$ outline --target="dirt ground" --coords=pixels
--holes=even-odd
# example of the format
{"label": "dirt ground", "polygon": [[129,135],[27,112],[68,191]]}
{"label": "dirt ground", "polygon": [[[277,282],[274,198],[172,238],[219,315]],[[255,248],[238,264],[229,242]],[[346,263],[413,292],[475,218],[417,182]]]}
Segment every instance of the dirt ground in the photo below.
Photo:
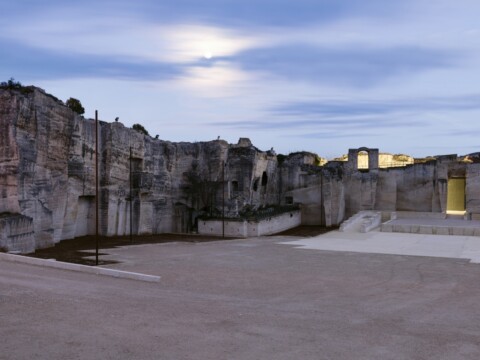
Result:
{"label": "dirt ground", "polygon": [[[231,240],[236,239],[227,237],[226,238],[193,234],[159,234],[157,235],[135,236],[131,239],[129,236],[115,237],[99,237],[98,241],[99,247],[99,265],[112,264],[116,262],[102,259],[102,256],[108,253],[102,250],[125,246],[151,244],[161,244],[175,242],[199,243],[212,241]],[[96,248],[96,236],[86,236],[70,240],[65,240],[58,243],[53,247],[37,250],[33,253],[26,255],[33,257],[47,259],[55,259],[59,261],[88,265],[95,265],[95,259],[91,259],[92,253]],[[276,235],[282,235],[308,237],[318,235],[334,229],[321,226],[299,226]]]}

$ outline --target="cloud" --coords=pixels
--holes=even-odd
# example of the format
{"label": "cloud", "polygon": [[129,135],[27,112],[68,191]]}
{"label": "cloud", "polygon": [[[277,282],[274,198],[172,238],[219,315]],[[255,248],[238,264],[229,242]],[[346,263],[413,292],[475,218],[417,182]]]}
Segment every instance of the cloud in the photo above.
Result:
{"label": "cloud", "polygon": [[428,111],[459,111],[480,110],[480,94],[469,94],[469,95],[445,97],[427,97],[416,99],[407,99],[372,101],[349,101],[345,100],[341,101],[324,100],[314,101],[304,101],[294,102],[278,105],[270,109],[274,115],[289,116],[305,116],[309,117],[314,116],[374,116],[398,113],[420,113]]}
{"label": "cloud", "polygon": [[469,137],[473,135],[473,133],[478,133],[479,129],[479,127],[475,125],[471,125],[468,129],[462,130],[458,130],[442,131],[441,134],[446,136],[453,137]]}
{"label": "cloud", "polygon": [[[259,45],[260,41],[236,31],[217,27],[196,24],[157,25],[134,22],[125,27],[120,18],[110,18],[103,20],[96,17],[86,20],[77,17],[72,19],[59,10],[58,16],[49,17],[41,16],[24,25],[7,27],[0,36],[0,44],[4,44],[3,48],[9,49],[9,55],[4,59],[0,59],[0,64],[14,72],[21,71],[27,76],[30,71],[57,78],[65,77],[92,76],[143,80],[147,78],[153,80],[178,79],[178,85],[188,85],[193,88],[212,87],[221,87],[241,81],[249,77],[237,65],[219,61],[224,57],[232,56],[250,47]],[[211,61],[204,59],[207,53]]]}
{"label": "cloud", "polygon": [[409,2],[374,0],[353,1],[349,0],[294,0],[264,0],[246,1],[230,0],[213,0],[205,1],[191,0],[159,1],[153,0],[143,1],[141,10],[136,6],[136,2],[124,0],[120,2],[131,11],[136,12],[147,18],[154,20],[170,21],[175,18],[180,21],[197,22],[227,26],[288,26],[292,27],[312,23],[328,23],[337,19],[347,17],[373,17],[384,18],[388,16],[396,16]]}
{"label": "cloud", "polygon": [[219,98],[233,96],[241,88],[240,84],[250,80],[249,74],[227,63],[218,62],[214,65],[205,65],[200,62],[196,65],[189,65],[184,67],[184,72],[175,78],[175,84],[188,89],[195,91],[198,97],[209,98]]}
{"label": "cloud", "polygon": [[[263,132],[271,132],[284,133],[288,130],[288,136],[309,138],[324,137],[353,137],[360,134],[375,136],[379,134],[391,134],[392,129],[404,133],[416,129],[416,134],[425,133],[438,135],[449,134],[453,136],[464,136],[471,135],[471,131],[458,124],[452,129],[452,124],[447,120],[456,114],[460,117],[459,112],[466,113],[480,110],[480,93],[461,96],[451,97],[430,97],[415,99],[402,99],[386,101],[336,100],[302,101],[277,105],[269,109],[270,115],[255,120],[235,121],[224,121],[207,124],[224,128]],[[447,128],[451,130],[438,132],[440,128]],[[436,113],[441,114],[441,120],[436,117]]]}
{"label": "cloud", "polygon": [[[387,1],[383,0],[244,0],[138,0],[88,0],[78,1],[54,0],[42,1],[26,0],[22,1],[5,1],[0,4],[0,45],[3,50],[0,59],[0,81],[13,77],[21,82],[30,81],[49,90],[49,86],[65,98],[73,94],[85,104],[102,104],[103,114],[124,119],[141,117],[164,136],[187,141],[221,130],[221,135],[249,136],[266,148],[303,147],[336,153],[361,141],[374,146],[402,149],[430,142],[452,146],[473,143],[476,131],[469,131],[478,118],[480,95],[476,95],[479,71],[478,0],[441,1],[435,6],[428,0]],[[212,59],[203,59],[204,53],[212,53]],[[154,105],[159,101],[163,102],[161,111]],[[178,133],[168,133],[178,127]]]}
{"label": "cloud", "polygon": [[233,31],[232,29],[202,25],[180,25],[182,24],[156,28],[155,34],[151,34],[151,38],[162,38],[163,45],[162,50],[165,54],[159,54],[160,57],[168,61],[186,63],[193,62],[197,62],[207,54],[213,59],[220,59],[225,57],[232,56],[251,47],[260,45],[260,40],[244,34],[240,31]]}
{"label": "cloud", "polygon": [[10,72],[5,76],[18,78],[27,77],[41,79],[50,79],[92,77],[119,79],[142,80],[162,80],[175,78],[185,71],[181,66],[168,63],[145,61],[138,62],[136,58],[95,55],[73,54],[36,48],[0,40],[0,46],[5,49],[0,59],[0,73]]}
{"label": "cloud", "polygon": [[[443,69],[457,65],[463,53],[414,46],[378,47],[342,43],[342,48],[329,45],[300,43],[303,31],[310,18],[330,22],[351,17],[369,17],[387,13],[393,15],[400,5],[378,0],[355,2],[344,0],[299,0],[294,2],[279,0],[261,0],[254,3],[223,0],[200,2],[192,0],[162,1],[144,0],[138,3],[124,0],[95,2],[90,0],[67,6],[56,0],[41,7],[35,5],[28,9],[31,18],[20,17],[19,6],[7,5],[5,10],[15,19],[2,18],[5,25],[0,38],[25,47],[19,53],[26,57],[19,62],[32,67],[36,64],[27,58],[37,58],[48,74],[56,72],[49,64],[58,64],[60,70],[67,66],[80,74],[132,78],[137,74],[141,79],[149,75],[154,79],[163,79],[175,74],[183,81],[192,75],[203,82],[207,77],[226,79],[240,79],[257,77],[257,81],[264,81],[266,74],[277,78],[326,86],[361,87],[373,86],[396,76],[409,76],[433,69]],[[243,17],[259,24],[261,28],[240,25],[227,19]],[[291,34],[288,29],[297,15],[303,22]],[[269,20],[287,25],[282,31],[289,40],[283,39],[277,28]],[[201,57],[207,53],[214,57],[208,62],[202,62]],[[314,30],[321,35],[321,27]],[[202,67],[215,69],[202,71]],[[151,13],[156,18],[148,18]],[[56,62],[55,57],[63,62]]]}
{"label": "cloud", "polygon": [[[352,138],[357,138],[361,135],[366,135],[364,134],[359,134],[358,132],[344,131],[346,132],[328,131],[322,132],[316,132],[302,133],[297,135],[293,135],[293,137],[301,138],[306,139],[331,139]],[[382,134],[377,133],[370,130],[368,133],[368,138],[370,138],[382,136]],[[292,137],[290,134],[288,137]]]}
{"label": "cloud", "polygon": [[441,68],[449,68],[458,64],[463,54],[455,53],[444,50],[407,46],[388,48],[372,48],[351,46],[351,48],[328,48],[300,44],[296,45],[284,45],[268,48],[258,48],[247,50],[231,58],[233,62],[237,63],[246,70],[262,72],[293,81],[304,81],[326,85],[363,87],[376,85],[394,76],[411,76],[420,72]]}
{"label": "cloud", "polygon": [[383,120],[377,117],[365,118],[355,117],[357,118],[329,118],[307,119],[300,119],[296,118],[289,120],[276,119],[266,120],[233,121],[209,123],[208,125],[213,125],[239,129],[260,130],[309,129],[324,128],[343,129],[354,129],[379,128],[410,127],[416,127],[423,126],[427,123],[412,120],[404,121],[396,119],[388,120]]}

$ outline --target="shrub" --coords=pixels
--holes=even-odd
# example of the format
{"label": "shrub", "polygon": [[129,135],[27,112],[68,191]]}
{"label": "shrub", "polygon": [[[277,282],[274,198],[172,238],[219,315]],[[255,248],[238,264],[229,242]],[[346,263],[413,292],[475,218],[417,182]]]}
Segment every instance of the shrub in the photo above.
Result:
{"label": "shrub", "polygon": [[140,124],[134,124],[132,128],[137,131],[145,135],[149,136],[149,134],[147,130]]}
{"label": "shrub", "polygon": [[85,110],[81,103],[78,99],[73,98],[69,98],[66,102],[66,106],[67,106],[72,110],[77,113],[77,114],[82,115],[85,113]]}

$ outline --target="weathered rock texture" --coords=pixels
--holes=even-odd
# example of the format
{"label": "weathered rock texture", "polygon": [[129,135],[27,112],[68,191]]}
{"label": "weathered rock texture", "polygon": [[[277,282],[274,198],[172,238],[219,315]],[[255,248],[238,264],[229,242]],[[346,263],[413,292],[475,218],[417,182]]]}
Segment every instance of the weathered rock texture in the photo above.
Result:
{"label": "weathered rock texture", "polygon": [[[233,146],[222,140],[194,143],[173,143],[152,138],[125,127],[120,123],[98,122],[98,183],[99,187],[98,206],[99,233],[108,236],[129,234],[131,227],[134,234],[147,234],[167,232],[185,232],[191,230],[199,214],[218,215],[225,205],[226,213],[234,217],[247,206],[256,207],[279,203],[277,161],[274,153],[258,151],[246,138]],[[95,121],[77,115],[55,98],[36,88],[26,95],[16,91],[0,90],[0,217],[0,247],[24,252],[52,245],[58,241],[95,233],[97,204],[95,181]]]}
{"label": "weathered rock texture", "polygon": [[[98,122],[98,198],[95,183],[96,138],[95,121],[78,116],[60,101],[40,89],[32,88],[30,92],[0,89],[0,248],[12,251],[28,252],[38,248],[50,246],[58,241],[95,233],[97,212],[100,235],[152,234],[167,232],[187,232],[195,229],[199,216],[219,217],[224,209],[226,217],[235,218],[269,205],[301,204],[302,224],[339,225],[344,219],[361,210],[395,210],[445,212],[447,207],[448,178],[466,177],[466,211],[471,214],[480,213],[480,166],[477,155],[461,161],[455,155],[438,157],[432,160],[397,168],[379,168],[379,154],[377,149],[351,149],[347,161],[324,162],[315,154],[304,152],[282,156],[258,150],[246,138],[233,145],[221,140],[193,143],[176,143],[150,138],[119,123]],[[365,157],[368,153],[368,166],[360,164]]]}

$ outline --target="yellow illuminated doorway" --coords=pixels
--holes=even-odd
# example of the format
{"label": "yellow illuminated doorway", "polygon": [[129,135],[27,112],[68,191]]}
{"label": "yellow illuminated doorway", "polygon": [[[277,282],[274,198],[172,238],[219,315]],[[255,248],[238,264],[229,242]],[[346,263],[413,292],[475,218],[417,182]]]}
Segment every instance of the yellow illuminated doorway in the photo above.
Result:
{"label": "yellow illuminated doorway", "polygon": [[465,202],[465,194],[466,178],[451,178],[448,180],[447,197],[447,213],[464,213],[466,209]]}

